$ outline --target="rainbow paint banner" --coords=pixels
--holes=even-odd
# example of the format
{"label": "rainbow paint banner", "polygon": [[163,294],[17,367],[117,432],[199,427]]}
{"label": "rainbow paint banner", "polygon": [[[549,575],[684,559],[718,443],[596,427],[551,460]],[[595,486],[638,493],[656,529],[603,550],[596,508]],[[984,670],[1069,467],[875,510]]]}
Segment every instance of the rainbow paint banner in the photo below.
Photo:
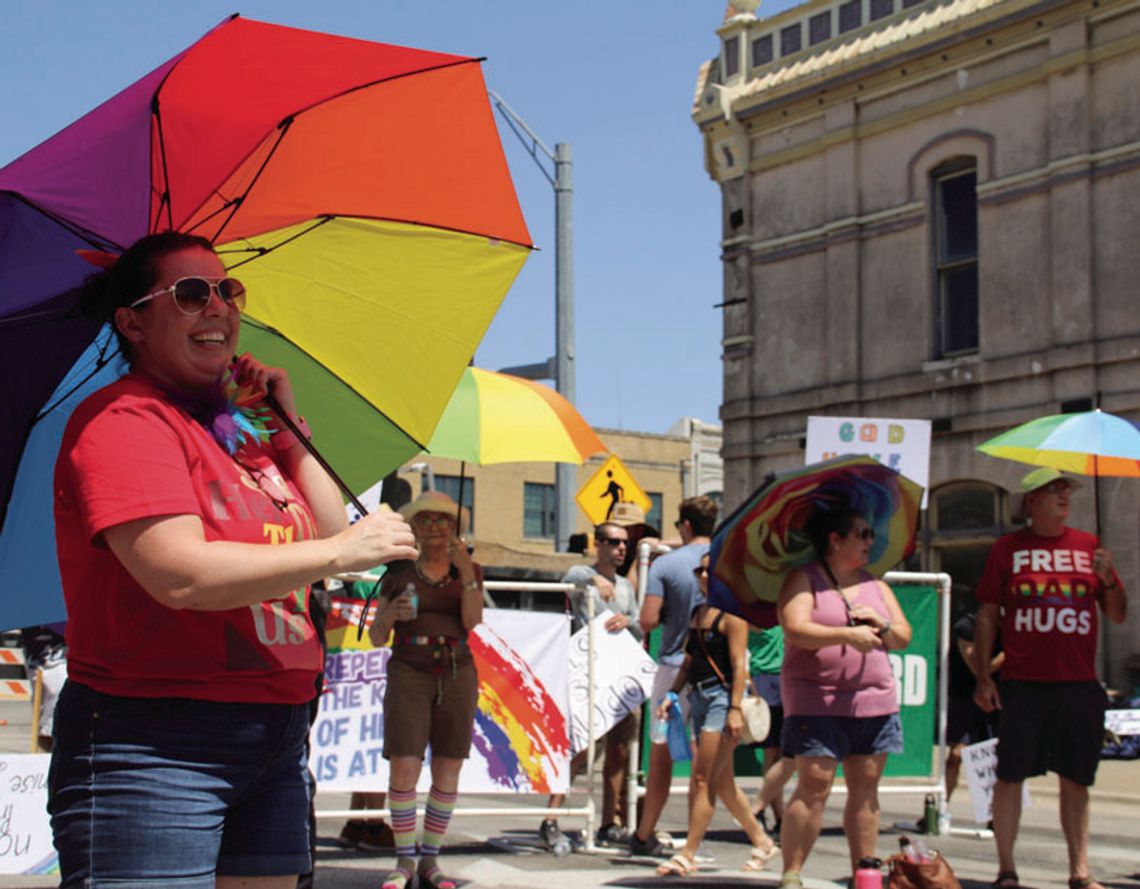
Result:
{"label": "rainbow paint banner", "polygon": [[[471,755],[460,774],[461,793],[540,793],[567,792],[569,784],[569,670],[570,621],[568,616],[489,608],[484,613],[484,622],[468,637],[479,678],[479,694]],[[347,791],[387,791],[388,763],[383,757],[383,701],[390,648],[373,648],[366,633],[357,640],[357,624],[363,604],[360,600],[333,598],[327,625],[326,687],[311,734],[311,766],[320,790]],[[430,775],[426,767],[421,775],[420,790],[430,789]]]}

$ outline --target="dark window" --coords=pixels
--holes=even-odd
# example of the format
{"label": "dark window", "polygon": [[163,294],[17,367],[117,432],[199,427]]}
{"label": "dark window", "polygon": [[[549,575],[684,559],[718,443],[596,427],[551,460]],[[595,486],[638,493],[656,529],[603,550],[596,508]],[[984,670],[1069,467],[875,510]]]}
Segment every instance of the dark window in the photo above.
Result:
{"label": "dark window", "polygon": [[735,76],[740,71],[739,54],[740,41],[739,36],[734,36],[724,41],[724,75],[726,79]]}
{"label": "dark window", "polygon": [[839,6],[839,33],[844,33],[854,29],[860,27],[862,23],[862,0],[852,0]]}
{"label": "dark window", "polygon": [[939,357],[975,351],[979,344],[978,233],[977,222],[976,170],[971,159],[969,163],[960,162],[934,175],[935,221],[935,253],[937,265],[937,313]]}
{"label": "dark window", "polygon": [[809,20],[809,41],[810,45],[815,45],[831,38],[831,11],[828,10],[813,16]]}
{"label": "dark window", "polygon": [[870,7],[870,20],[874,21],[890,15],[894,12],[894,0],[871,0]]}
{"label": "dark window", "polygon": [[752,56],[751,65],[755,67],[766,64],[772,61],[774,57],[773,38],[772,34],[767,34],[752,40]]}
{"label": "dark window", "polygon": [[[443,492],[459,503],[459,476],[434,474],[435,489]],[[467,508],[469,512],[471,526],[468,531],[473,533],[475,522],[474,497],[475,480],[468,475],[463,481],[463,496],[461,505]]]}
{"label": "dark window", "polygon": [[555,485],[525,482],[524,487],[524,510],[523,537],[553,538],[555,532]]}
{"label": "dark window", "polygon": [[646,523],[657,529],[662,529],[663,501],[663,497],[662,493],[647,492],[647,495],[651,502],[651,506],[646,516]]}
{"label": "dark window", "polygon": [[919,4],[920,3],[926,2],[926,0],[902,0],[902,4],[903,8],[909,8]]}
{"label": "dark window", "polygon": [[800,24],[798,22],[782,29],[780,33],[781,51],[781,56],[786,56],[799,51],[802,46],[802,37]]}

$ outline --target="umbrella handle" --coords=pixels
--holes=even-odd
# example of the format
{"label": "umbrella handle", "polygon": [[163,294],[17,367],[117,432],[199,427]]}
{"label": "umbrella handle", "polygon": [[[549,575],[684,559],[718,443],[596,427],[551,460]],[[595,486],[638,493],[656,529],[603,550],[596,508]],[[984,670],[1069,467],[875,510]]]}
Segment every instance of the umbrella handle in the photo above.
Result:
{"label": "umbrella handle", "polygon": [[302,444],[305,448],[318,462],[362,516],[370,514],[365,507],[308,438],[287,414],[275,397],[270,393],[266,393],[264,400]]}

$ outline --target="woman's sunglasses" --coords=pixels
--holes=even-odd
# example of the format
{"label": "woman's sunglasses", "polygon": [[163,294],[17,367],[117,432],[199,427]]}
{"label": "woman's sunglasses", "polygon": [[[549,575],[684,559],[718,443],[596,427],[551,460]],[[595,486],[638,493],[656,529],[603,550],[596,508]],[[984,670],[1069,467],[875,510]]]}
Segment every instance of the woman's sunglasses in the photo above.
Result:
{"label": "woman's sunglasses", "polygon": [[867,526],[860,529],[853,529],[847,533],[852,536],[864,541],[875,539],[875,530],[871,527]]}
{"label": "woman's sunglasses", "polygon": [[243,284],[236,278],[226,277],[216,280],[212,280],[199,276],[192,276],[179,279],[172,285],[144,296],[129,305],[128,308],[135,308],[166,293],[172,293],[176,307],[185,315],[195,315],[203,312],[209,303],[212,293],[216,292],[219,298],[228,306],[240,312],[244,311],[246,290]]}

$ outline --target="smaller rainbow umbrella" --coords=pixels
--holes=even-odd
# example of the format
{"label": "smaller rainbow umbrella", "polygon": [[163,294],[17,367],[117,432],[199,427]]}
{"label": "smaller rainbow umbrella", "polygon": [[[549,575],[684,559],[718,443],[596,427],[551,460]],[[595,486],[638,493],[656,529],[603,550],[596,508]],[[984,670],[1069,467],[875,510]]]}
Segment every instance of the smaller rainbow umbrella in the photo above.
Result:
{"label": "smaller rainbow umbrella", "polygon": [[511,462],[560,462],[581,464],[591,456],[609,450],[569,401],[550,387],[518,377],[468,366],[452,395],[428,444],[427,454],[462,460],[459,501],[462,502],[463,483],[467,463],[482,465]]}
{"label": "smaller rainbow umbrella", "polygon": [[785,576],[790,570],[818,559],[805,528],[812,516],[821,511],[857,510],[876,532],[867,570],[879,577],[913,552],[923,487],[866,455],[847,455],[771,476],[715,530],[710,547],[710,604],[737,615],[759,627],[771,627],[777,622],[775,604]]}
{"label": "smaller rainbow umbrella", "polygon": [[[1140,477],[1140,424],[1098,409],[1092,411],[1045,416],[1022,424],[983,443],[976,449],[991,456],[1033,465],[1050,467],[1087,476]],[[1096,531],[1100,536],[1099,487],[1094,484]]]}

